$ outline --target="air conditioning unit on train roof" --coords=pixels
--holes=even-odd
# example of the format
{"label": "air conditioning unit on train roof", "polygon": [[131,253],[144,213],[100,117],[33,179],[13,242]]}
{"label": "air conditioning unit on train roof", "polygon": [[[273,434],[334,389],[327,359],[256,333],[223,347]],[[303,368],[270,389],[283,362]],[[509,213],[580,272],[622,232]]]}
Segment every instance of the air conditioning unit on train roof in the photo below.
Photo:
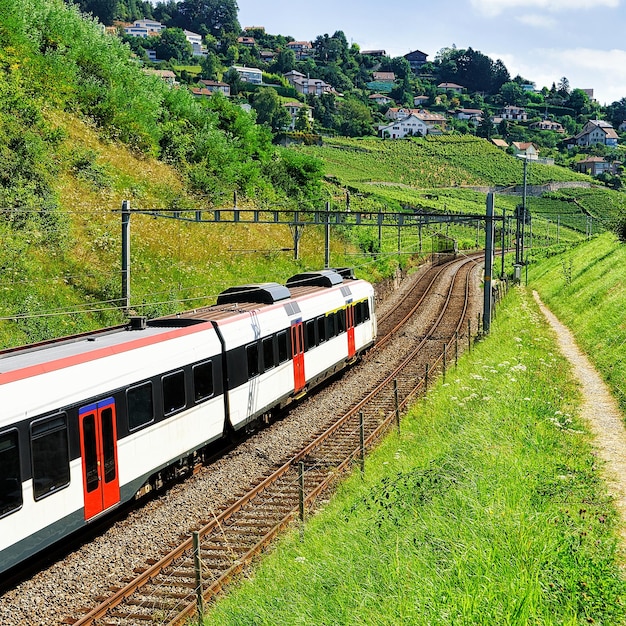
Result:
{"label": "air conditioning unit on train roof", "polygon": [[326,269],[314,272],[306,272],[294,275],[285,282],[288,288],[311,286],[324,287],[331,287],[343,283],[343,277],[334,270]]}
{"label": "air conditioning unit on train roof", "polygon": [[270,304],[288,299],[292,296],[286,286],[275,283],[264,283],[262,284],[254,284],[231,287],[220,293],[217,299],[217,304],[251,303]]}

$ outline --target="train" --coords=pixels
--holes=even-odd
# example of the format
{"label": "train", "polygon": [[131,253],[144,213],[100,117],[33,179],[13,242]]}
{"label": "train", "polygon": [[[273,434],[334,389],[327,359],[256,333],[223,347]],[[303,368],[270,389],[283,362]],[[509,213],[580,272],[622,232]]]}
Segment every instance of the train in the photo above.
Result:
{"label": "train", "polygon": [[160,318],[131,317],[125,325],[0,352],[0,574],[7,572],[31,557],[129,502],[193,468],[205,454],[275,414],[319,384],[353,363],[374,344],[377,331],[373,285],[356,277],[348,267],[295,274],[284,284],[268,283],[234,286],[222,292],[214,305]]}

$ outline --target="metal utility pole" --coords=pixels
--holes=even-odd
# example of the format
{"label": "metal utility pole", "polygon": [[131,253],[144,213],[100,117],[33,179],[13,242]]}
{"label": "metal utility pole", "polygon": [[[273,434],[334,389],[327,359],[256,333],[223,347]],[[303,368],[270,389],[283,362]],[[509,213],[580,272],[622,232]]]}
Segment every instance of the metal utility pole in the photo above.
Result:
{"label": "metal utility pole", "polygon": [[522,209],[521,244],[521,253],[520,260],[522,263],[524,259],[525,235],[526,209],[527,183],[527,172],[528,160],[524,157],[523,176],[523,186]]}
{"label": "metal utility pole", "polygon": [[488,193],[487,198],[485,225],[485,258],[484,281],[484,301],[483,324],[483,332],[485,335],[489,333],[490,327],[492,308],[492,282],[493,260],[494,234],[494,225],[493,221],[494,209],[494,193]]}
{"label": "metal utility pole", "polygon": [[122,204],[122,257],[121,261],[122,269],[122,297],[124,309],[129,311],[130,307],[130,220],[131,214],[129,201],[125,200]]}
{"label": "metal utility pole", "polygon": [[330,266],[330,203],[328,200],[326,203],[326,211],[325,234],[325,257],[324,266],[327,270]]}

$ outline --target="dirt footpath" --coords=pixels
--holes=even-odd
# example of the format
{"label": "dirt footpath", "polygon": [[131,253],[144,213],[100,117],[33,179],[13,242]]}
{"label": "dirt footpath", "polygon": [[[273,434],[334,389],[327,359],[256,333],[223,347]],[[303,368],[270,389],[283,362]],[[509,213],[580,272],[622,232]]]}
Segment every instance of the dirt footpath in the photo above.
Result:
{"label": "dirt footpath", "polygon": [[626,554],[626,432],[623,422],[623,417],[616,401],[611,394],[608,387],[587,357],[577,346],[573,335],[542,302],[537,292],[533,292],[534,297],[548,321],[556,333],[560,349],[572,365],[574,375],[580,383],[583,397],[581,415],[589,424],[596,438],[595,446],[599,457],[606,463],[606,477],[609,493],[614,497],[616,507],[622,518],[622,537],[624,550],[622,554]]}

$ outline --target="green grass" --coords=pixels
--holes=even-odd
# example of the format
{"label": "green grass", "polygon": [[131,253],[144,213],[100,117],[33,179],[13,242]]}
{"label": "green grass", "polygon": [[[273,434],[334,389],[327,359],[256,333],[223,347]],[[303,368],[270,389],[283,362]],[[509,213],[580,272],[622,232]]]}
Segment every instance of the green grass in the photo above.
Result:
{"label": "green grass", "polygon": [[298,532],[292,533],[267,557],[242,585],[216,604],[205,622],[212,625],[299,625],[498,624],[615,624],[624,622],[626,585],[619,571],[616,552],[616,514],[605,491],[585,426],[577,419],[578,391],[528,290],[516,289],[499,311],[490,337],[475,346],[443,384],[440,380],[426,401],[419,402],[404,421],[401,435],[390,435],[367,461],[364,480],[357,474],[348,479],[325,509],[307,523],[302,540]]}
{"label": "green grass", "polygon": [[554,312],[574,333],[581,348],[587,353],[598,368],[618,399],[622,409],[626,411],[626,317],[625,313],[626,287],[623,278],[623,269],[626,265],[626,245],[618,243],[613,234],[607,233],[560,256],[555,256],[531,266],[529,273],[529,285],[538,290],[541,296]]}

